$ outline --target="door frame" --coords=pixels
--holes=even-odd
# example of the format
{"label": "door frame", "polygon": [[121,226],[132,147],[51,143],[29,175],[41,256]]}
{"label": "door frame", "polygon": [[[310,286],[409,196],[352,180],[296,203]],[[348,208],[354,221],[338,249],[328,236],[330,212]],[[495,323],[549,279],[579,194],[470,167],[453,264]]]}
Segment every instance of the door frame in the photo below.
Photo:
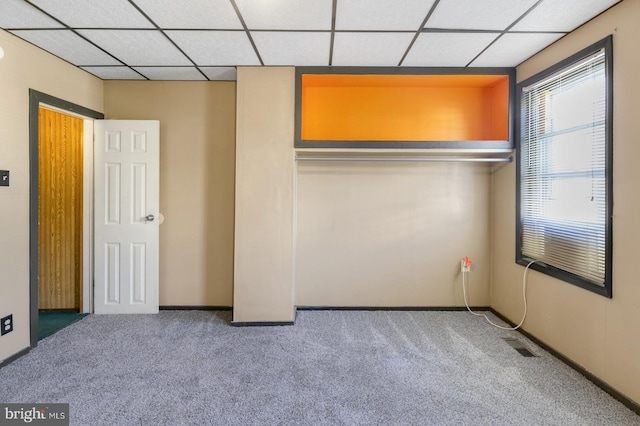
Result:
{"label": "door frame", "polygon": [[[39,106],[49,107],[58,111],[83,118],[85,122],[84,127],[85,132],[84,143],[87,147],[87,130],[92,127],[93,119],[104,119],[104,114],[44,93],[29,88],[29,180],[29,271],[30,315],[30,344],[31,350],[37,346],[39,325],[38,312],[38,207],[39,181]],[[91,153],[83,152],[85,170],[83,174],[86,179],[83,183],[83,250],[84,265],[83,270],[83,302],[82,311],[87,311],[86,307],[91,305],[92,300],[89,283],[92,279],[90,269],[92,264],[91,251],[92,244],[91,239],[92,204],[93,178],[91,171],[86,169],[88,158],[92,167],[93,149],[92,151],[93,132],[91,131],[90,139]]]}

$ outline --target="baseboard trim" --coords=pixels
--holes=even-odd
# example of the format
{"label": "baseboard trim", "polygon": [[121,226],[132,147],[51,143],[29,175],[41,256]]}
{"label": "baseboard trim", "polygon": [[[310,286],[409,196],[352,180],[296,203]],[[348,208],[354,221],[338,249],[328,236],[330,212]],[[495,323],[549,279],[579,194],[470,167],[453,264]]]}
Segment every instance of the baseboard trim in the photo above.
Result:
{"label": "baseboard trim", "polygon": [[[295,310],[308,311],[466,311],[467,307],[455,306],[297,306]],[[158,307],[160,311],[182,310],[211,311],[233,311],[233,306],[185,305],[163,305]],[[487,306],[472,306],[471,309],[475,311],[490,311],[491,308]],[[249,324],[264,323],[267,325],[272,325],[272,322],[249,322]],[[273,322],[273,324],[279,324],[282,322]],[[284,325],[289,325],[289,322],[284,322]]]}
{"label": "baseboard trim", "polygon": [[228,306],[211,306],[189,305],[162,305],[164,306],[159,306],[159,310],[163,311],[176,310],[188,310],[209,311],[232,311],[232,307]]}
{"label": "baseboard trim", "polygon": [[28,347],[12,355],[0,362],[0,369],[11,363],[21,357],[29,353],[30,352],[30,348]]}
{"label": "baseboard trim", "polygon": [[[618,401],[640,416],[640,405],[615,389],[605,382],[566,356],[551,347],[539,339],[528,332],[521,329],[516,330],[530,340],[573,369]],[[499,318],[513,327],[517,325],[491,307],[490,311]]]}
{"label": "baseboard trim", "polygon": [[[306,311],[385,311],[466,311],[467,307],[453,306],[387,306],[297,306],[297,310]],[[471,308],[473,311],[490,311],[490,307],[486,306],[476,306]]]}
{"label": "baseboard trim", "polygon": [[236,327],[254,327],[277,326],[293,326],[295,321],[264,321],[246,322],[232,321],[229,325]]}

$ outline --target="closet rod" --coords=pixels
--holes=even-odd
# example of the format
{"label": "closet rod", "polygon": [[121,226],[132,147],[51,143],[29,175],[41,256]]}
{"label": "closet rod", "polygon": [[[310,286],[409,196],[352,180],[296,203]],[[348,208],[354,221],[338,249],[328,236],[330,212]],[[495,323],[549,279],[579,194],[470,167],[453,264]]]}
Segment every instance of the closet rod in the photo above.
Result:
{"label": "closet rod", "polygon": [[501,162],[512,162],[512,157],[502,158],[489,158],[463,157],[321,157],[311,156],[307,157],[299,156],[294,159],[301,161],[386,161],[419,162],[492,162],[496,163]]}

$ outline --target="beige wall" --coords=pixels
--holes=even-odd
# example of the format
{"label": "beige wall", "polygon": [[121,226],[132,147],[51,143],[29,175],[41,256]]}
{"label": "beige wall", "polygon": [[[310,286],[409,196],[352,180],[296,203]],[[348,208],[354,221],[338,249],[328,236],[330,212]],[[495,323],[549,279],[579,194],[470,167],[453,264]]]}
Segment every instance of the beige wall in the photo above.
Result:
{"label": "beige wall", "polygon": [[[529,275],[528,289],[529,309],[524,329],[585,368],[628,397],[640,403],[640,340],[637,333],[640,328],[640,288],[637,269],[637,248],[640,237],[640,201],[638,189],[640,171],[637,162],[640,157],[640,132],[637,101],[640,97],[640,91],[638,43],[640,39],[640,1],[626,0],[557,42],[520,66],[517,79],[522,80],[536,73],[610,34],[614,35],[614,185],[613,240],[613,300],[603,297],[533,271]],[[509,166],[495,174],[493,182],[493,255],[492,306],[513,321],[519,321],[521,314],[521,281],[524,268],[515,264],[515,166]]]}
{"label": "beige wall", "polygon": [[105,113],[107,119],[152,119],[160,121],[160,210],[166,219],[160,227],[160,305],[232,306],[233,262],[235,127],[235,82],[193,82],[105,81]]}
{"label": "beige wall", "polygon": [[0,62],[0,169],[10,171],[11,187],[0,187],[0,234],[2,241],[0,248],[0,318],[13,313],[14,331],[0,338],[0,361],[29,346],[29,94],[30,88],[97,111],[103,111],[103,85],[102,81],[19,39],[0,29],[0,46],[5,50],[5,56]]}
{"label": "beige wall", "polygon": [[235,267],[233,317],[234,322],[259,322],[263,321],[288,322],[294,319],[293,288],[294,252],[294,174],[293,159],[294,67],[239,67],[237,75],[236,199],[235,224]]}
{"label": "beige wall", "polygon": [[[157,119],[161,122],[161,207],[167,219],[161,227],[161,277],[160,302],[164,305],[230,305],[232,300],[234,219],[236,215],[234,321],[292,321],[294,305],[460,305],[458,258],[468,254],[477,262],[472,281],[472,304],[487,305],[488,266],[491,262],[491,306],[514,321],[520,319],[522,267],[514,263],[515,166],[498,166],[493,174],[487,166],[431,164],[356,165],[307,163],[299,165],[297,187],[293,157],[293,68],[238,68],[237,107],[234,83],[103,82],[0,30],[0,44],[6,53],[0,64],[0,168],[11,170],[11,188],[0,188],[0,233],[4,243],[0,248],[0,317],[13,312],[16,331],[0,338],[0,361],[29,346],[29,206],[28,88],[32,88],[94,110],[105,111],[108,118]],[[635,401],[640,402],[640,340],[635,338],[640,324],[640,291],[635,272],[635,247],[640,235],[638,185],[640,170],[635,164],[640,155],[636,100],[640,97],[640,56],[636,54],[640,31],[640,1],[626,0],[518,67],[520,81],[613,32],[614,38],[615,119],[614,124],[614,297],[610,300],[532,271],[529,280],[529,315],[524,328]],[[234,210],[234,171],[237,177]],[[237,151],[233,144],[237,128]],[[294,298],[294,275],[298,292]]]}
{"label": "beige wall", "polygon": [[298,164],[297,210],[296,305],[302,306],[462,306],[463,302],[461,286],[460,259],[466,256],[471,257],[475,265],[470,277],[470,303],[475,306],[489,306],[489,211],[491,166],[486,164],[455,163],[375,162],[331,162],[305,161]]}

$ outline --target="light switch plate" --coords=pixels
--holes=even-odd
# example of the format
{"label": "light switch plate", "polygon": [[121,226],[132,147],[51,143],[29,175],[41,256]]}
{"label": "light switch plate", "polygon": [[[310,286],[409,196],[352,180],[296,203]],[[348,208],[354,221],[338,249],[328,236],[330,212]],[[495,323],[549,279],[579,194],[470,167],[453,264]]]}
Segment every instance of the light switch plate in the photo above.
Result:
{"label": "light switch plate", "polygon": [[9,186],[9,171],[7,170],[0,170],[0,186]]}

